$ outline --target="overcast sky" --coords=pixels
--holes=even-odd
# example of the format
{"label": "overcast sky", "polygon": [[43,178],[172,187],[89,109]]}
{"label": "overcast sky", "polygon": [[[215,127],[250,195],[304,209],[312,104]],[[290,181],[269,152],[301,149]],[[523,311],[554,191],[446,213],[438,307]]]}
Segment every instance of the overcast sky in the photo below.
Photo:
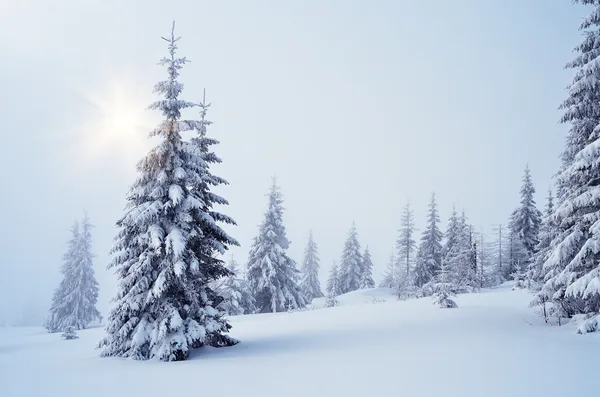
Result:
{"label": "overcast sky", "polygon": [[262,219],[272,175],[276,175],[284,195],[291,255],[299,262],[311,227],[320,249],[323,282],[333,260],[338,261],[349,226],[355,220],[361,243],[371,248],[378,282],[394,245],[402,206],[410,199],[421,231],[431,191],[436,190],[444,225],[454,202],[476,226],[488,231],[494,224],[503,223],[517,203],[523,168],[529,162],[537,189],[540,208],[557,167],[567,127],[558,123],[560,105],[572,73],[563,69],[580,37],[577,27],[586,10],[565,0],[435,0],[311,1],[0,0],[0,112],[1,116],[0,175],[2,198],[0,202],[0,318],[15,319],[23,310],[44,315],[57,282],[70,226],[86,209],[93,222],[97,277],[101,284],[100,308],[105,314],[115,289],[115,277],[106,267],[117,220],[123,213],[126,191],[136,176],[135,164],[153,144],[146,137],[157,117],[143,110],[153,99],[152,85],[166,74],[156,63],[167,51],[160,37],[170,34],[171,20],[176,19],[181,55],[192,60],[181,72],[185,100],[199,101],[204,87],[211,105],[209,134],[222,142],[216,149],[224,163],[214,170],[232,184],[220,191],[232,204],[222,211],[234,217],[240,226],[228,229],[243,245],[233,251],[238,262],[246,262],[248,248]]}

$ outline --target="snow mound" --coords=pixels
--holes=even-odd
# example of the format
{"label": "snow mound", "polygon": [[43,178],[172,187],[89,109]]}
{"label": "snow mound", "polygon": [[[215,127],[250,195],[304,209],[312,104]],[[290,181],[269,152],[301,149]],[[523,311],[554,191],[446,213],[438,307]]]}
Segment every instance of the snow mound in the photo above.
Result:
{"label": "snow mound", "polygon": [[[366,304],[381,303],[393,301],[397,300],[394,289],[388,288],[372,288],[368,289],[365,289],[354,291],[341,295],[336,298],[339,303],[339,306],[349,306]],[[317,309],[325,308],[326,298],[315,298],[311,304],[312,308]]]}

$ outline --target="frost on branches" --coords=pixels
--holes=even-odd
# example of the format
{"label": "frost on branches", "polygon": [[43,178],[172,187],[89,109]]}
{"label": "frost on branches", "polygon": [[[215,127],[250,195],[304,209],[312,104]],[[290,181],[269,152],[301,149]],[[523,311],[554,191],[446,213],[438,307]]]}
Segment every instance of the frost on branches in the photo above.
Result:
{"label": "frost on branches", "polygon": [[164,97],[150,105],[150,109],[161,111],[164,119],[150,135],[159,139],[158,145],[138,164],[139,176],[128,193],[126,213],[116,224],[120,229],[112,250],[113,258],[108,267],[115,269],[119,281],[118,289],[106,328],[106,335],[99,344],[102,356],[114,356],[143,360],[155,358],[165,361],[177,361],[186,359],[191,349],[207,345],[219,347],[238,343],[225,334],[231,327],[223,317],[224,313],[216,308],[224,299],[209,287],[214,280],[232,275],[217,256],[238,243],[222,230],[218,223],[224,222],[234,224],[233,220],[213,211],[213,204],[226,204],[225,200],[209,191],[211,185],[220,180],[210,174],[206,155],[196,144],[184,141],[181,136],[182,131],[202,130],[202,122],[181,120],[181,111],[196,105],[179,98],[184,86],[178,81],[179,71],[188,60],[176,57],[177,40],[172,30],[170,38],[162,38],[168,42],[169,55],[159,63],[167,67],[168,79],[157,84],[154,91]]}
{"label": "frost on branches", "polygon": [[219,308],[224,310],[229,316],[255,313],[255,302],[246,279],[240,274],[240,269],[236,261],[232,259],[229,264],[228,269],[230,271],[231,275],[225,278],[220,284],[217,290],[224,299]]}
{"label": "frost on branches", "polygon": [[95,320],[99,322],[103,319],[96,307],[99,290],[93,267],[91,248],[91,225],[86,215],[80,226],[76,222],[72,229],[72,237],[69,243],[67,252],[64,257],[64,262],[62,269],[63,279],[54,294],[46,325],[49,332],[57,332],[64,331],[70,327],[77,330],[84,329]]}
{"label": "frost on branches", "polygon": [[360,244],[358,240],[358,235],[354,221],[348,235],[343,250],[339,272],[341,285],[341,292],[345,293],[357,290],[361,288],[361,282],[363,275],[363,263]]}
{"label": "frost on branches", "polygon": [[255,239],[250,251],[249,255],[247,276],[251,290],[255,299],[257,311],[261,313],[280,312],[306,307],[305,299],[296,281],[298,274],[295,263],[287,254],[290,243],[287,238],[283,220],[283,199],[274,179],[269,196],[268,208],[265,214],[264,220],[260,226],[258,235]]}
{"label": "frost on branches", "polygon": [[562,158],[562,164],[557,177],[557,194],[558,202],[553,212],[552,221],[555,226],[556,237],[551,242],[543,268],[544,284],[536,297],[538,303],[551,301],[557,317],[584,317],[589,319],[579,328],[587,332],[597,328],[592,326],[597,320],[597,316],[600,311],[600,165],[598,161],[600,157],[600,70],[598,63],[600,52],[600,1],[580,0],[576,2],[594,6],[590,14],[579,26],[585,33],[583,41],[575,50],[579,54],[566,66],[575,70],[575,77],[569,88],[568,97],[561,107],[564,111],[561,121],[571,125]]}
{"label": "frost on branches", "polygon": [[320,261],[319,261],[317,245],[314,241],[312,230],[309,235],[309,240],[304,253],[304,261],[301,269],[302,277],[300,286],[307,303],[312,302],[313,299],[323,297],[323,295],[319,279]]}

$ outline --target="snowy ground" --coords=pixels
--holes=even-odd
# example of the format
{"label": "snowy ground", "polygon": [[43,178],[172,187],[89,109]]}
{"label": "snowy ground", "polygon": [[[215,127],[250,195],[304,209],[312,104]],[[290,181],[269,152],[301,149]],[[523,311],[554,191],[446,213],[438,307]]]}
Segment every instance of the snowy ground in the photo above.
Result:
{"label": "snowy ground", "polygon": [[[77,397],[164,396],[172,395],[203,396],[283,397],[300,396],[436,396],[540,396],[595,395],[599,392],[598,361],[600,354],[600,334],[576,335],[572,326],[560,327],[543,325],[527,306],[530,298],[526,292],[504,289],[458,296],[459,309],[438,309],[427,299],[398,302],[391,297],[388,290],[377,289],[352,293],[340,299],[343,306],[302,312],[234,317],[232,335],[242,340],[238,346],[221,349],[202,349],[195,352],[191,360],[177,363],[139,362],[98,357],[95,345],[102,335],[102,328],[81,332],[79,340],[65,341],[38,328],[0,328],[0,397]],[[372,303],[374,296],[387,302]]]}

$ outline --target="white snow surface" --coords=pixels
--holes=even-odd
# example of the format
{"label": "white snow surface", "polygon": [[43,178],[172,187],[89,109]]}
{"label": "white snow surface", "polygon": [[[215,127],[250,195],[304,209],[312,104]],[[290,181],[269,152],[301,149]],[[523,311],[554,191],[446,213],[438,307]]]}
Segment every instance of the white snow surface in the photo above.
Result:
{"label": "white snow surface", "polygon": [[[138,361],[99,357],[95,346],[104,334],[102,328],[80,331],[78,340],[62,340],[59,334],[48,334],[41,328],[0,328],[0,395],[10,397],[111,397],[183,395],[213,396],[218,395],[252,397],[287,396],[360,396],[383,395],[422,396],[545,396],[594,395],[598,390],[597,364],[600,353],[600,334],[577,335],[575,325],[547,326],[527,307],[532,295],[522,290],[511,291],[509,285],[499,289],[457,296],[458,309],[439,309],[430,298],[397,302],[391,289],[374,289],[357,291],[338,297],[341,306],[290,313],[266,314],[232,317],[232,336],[242,341],[236,346],[221,349],[207,348],[194,351],[187,362]],[[373,304],[373,298],[387,300]]]}

